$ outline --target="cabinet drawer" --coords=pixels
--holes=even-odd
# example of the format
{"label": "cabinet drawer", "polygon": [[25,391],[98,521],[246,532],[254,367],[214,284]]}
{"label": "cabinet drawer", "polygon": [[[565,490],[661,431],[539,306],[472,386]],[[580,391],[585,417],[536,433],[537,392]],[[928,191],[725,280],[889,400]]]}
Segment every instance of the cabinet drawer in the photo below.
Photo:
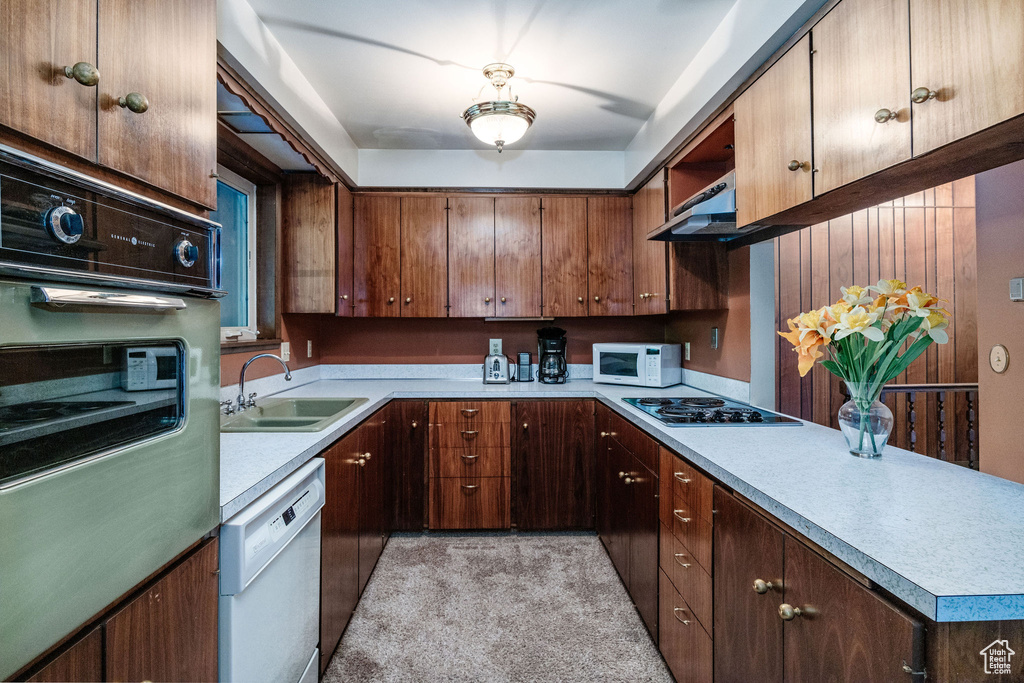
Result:
{"label": "cabinet drawer", "polygon": [[440,424],[431,424],[431,448],[438,448],[467,447],[476,449],[485,448],[510,448],[509,423],[480,423],[472,425]]}
{"label": "cabinet drawer", "polygon": [[472,446],[432,448],[431,455],[431,477],[498,477],[509,476],[510,462],[510,448],[494,447],[477,448]]}
{"label": "cabinet drawer", "polygon": [[713,656],[712,640],[694,616],[689,606],[672,584],[665,572],[661,571],[659,575],[660,598],[659,613],[659,647],[673,675],[678,683],[705,683],[712,680]]}
{"label": "cabinet drawer", "polygon": [[434,478],[430,480],[430,528],[435,529],[510,529],[510,516],[509,499],[510,479],[506,477],[492,478]]}
{"label": "cabinet drawer", "polygon": [[446,424],[468,425],[472,424],[501,422],[508,423],[510,419],[510,402],[504,401],[479,401],[475,402],[430,402],[430,418],[432,423],[439,424]]}
{"label": "cabinet drawer", "polygon": [[700,518],[678,497],[674,497],[674,503],[672,511],[672,533],[690,551],[697,563],[710,573],[712,553],[712,524]]}
{"label": "cabinet drawer", "polygon": [[660,565],[682,597],[693,610],[694,614],[708,632],[712,631],[712,580],[710,574],[701,567],[693,558],[691,553],[674,535],[668,527],[661,525],[661,540]]}
{"label": "cabinet drawer", "polygon": [[[712,507],[713,481],[700,473],[686,462],[669,452],[673,460],[671,471],[673,495],[681,498],[688,507],[700,518],[708,522],[713,522]],[[662,448],[663,458],[666,451]]]}
{"label": "cabinet drawer", "polygon": [[615,413],[610,413],[608,420],[608,432],[616,441],[640,460],[642,464],[654,473],[658,473],[658,444],[636,427]]}

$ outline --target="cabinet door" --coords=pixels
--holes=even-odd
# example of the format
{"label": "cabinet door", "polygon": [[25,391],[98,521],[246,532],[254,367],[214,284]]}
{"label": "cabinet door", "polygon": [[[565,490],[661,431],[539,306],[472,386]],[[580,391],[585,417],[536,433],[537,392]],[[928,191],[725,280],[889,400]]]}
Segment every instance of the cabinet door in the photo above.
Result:
{"label": "cabinet door", "polygon": [[336,315],[340,316],[351,317],[354,311],[353,288],[353,268],[354,264],[353,253],[353,198],[351,192],[343,184],[337,183],[335,187],[336,203],[337,281],[336,292],[337,298]]}
{"label": "cabinet door", "polygon": [[630,489],[624,479],[633,469],[635,460],[629,452],[613,438],[607,438],[608,448],[607,468],[603,474],[605,481],[605,500],[607,515],[607,535],[611,541],[606,543],[606,548],[610,557],[624,584],[629,588],[630,582],[629,564],[630,556],[630,535],[632,527],[632,497]]}
{"label": "cabinet door", "polygon": [[[216,185],[213,175],[216,171],[216,5],[214,0],[98,0],[98,66],[100,73],[98,123],[98,163],[210,208],[216,207]],[[136,92],[148,99],[148,109],[142,114],[119,106],[119,99]]]}
{"label": "cabinet door", "polygon": [[385,474],[388,457],[383,438],[385,415],[386,409],[377,413],[361,425],[356,432],[359,437],[358,445],[365,460],[365,466],[361,467],[359,486],[359,592],[362,593],[382,551],[384,543],[387,502],[385,496]]}
{"label": "cabinet door", "polygon": [[595,525],[599,537],[611,556],[611,547],[614,543],[612,509],[613,508],[612,493],[615,489],[612,458],[610,451],[613,440],[610,435],[610,409],[597,402],[595,412],[595,420],[596,424],[594,444],[595,460]]}
{"label": "cabinet door", "polygon": [[422,531],[424,527],[425,484],[426,478],[425,462],[427,442],[428,424],[427,403],[423,401],[395,401],[390,405],[391,414],[387,430],[392,444],[391,449],[392,475],[389,487],[392,500],[390,529],[394,531]]}
{"label": "cabinet door", "polygon": [[910,0],[911,88],[934,92],[934,98],[913,104],[913,150],[916,157],[1024,112],[1024,4],[1018,0]]}
{"label": "cabinet door", "polygon": [[[813,112],[814,166],[820,170],[814,182],[814,195],[819,195],[908,159],[911,155],[909,33],[907,3],[890,0],[845,0],[835,6],[812,30],[813,56]],[[884,108],[897,114],[897,119],[879,122],[876,118]]]}
{"label": "cabinet door", "polygon": [[96,159],[96,118],[97,88],[82,85],[64,75],[64,67],[83,62],[96,66],[96,0],[5,0],[0,6],[0,42],[4,47],[0,52],[0,124],[92,161]]}
{"label": "cabinet door", "polygon": [[747,225],[813,199],[811,104],[810,34],[799,41],[735,101],[735,143],[737,214],[737,225]]}
{"label": "cabinet door", "polygon": [[589,315],[594,316],[620,316],[633,314],[632,233],[631,199],[627,197],[589,197],[588,201],[588,249]]}
{"label": "cabinet door", "polygon": [[448,301],[447,242],[447,200],[443,197],[402,197],[401,202],[401,313],[402,317],[446,317]]}
{"label": "cabinet door", "polygon": [[785,622],[785,681],[862,680],[866,681],[909,680],[902,668],[904,663],[921,671],[923,627],[920,623],[840,571],[794,539],[785,538],[785,586],[782,599],[777,601],[801,610],[801,614]]}
{"label": "cabinet door", "polygon": [[359,496],[360,466],[357,459],[364,452],[358,432],[349,434],[329,448],[323,455],[325,462],[326,497],[321,520],[321,605],[320,628],[320,673],[324,671],[356,606],[359,595]]}
{"label": "cabinet door", "polygon": [[[743,683],[754,680],[770,683],[783,681],[783,624],[778,615],[777,609],[782,600],[780,589],[783,577],[784,537],[782,532],[720,488],[714,487],[714,508],[716,512],[714,528],[714,668],[716,681]],[[757,593],[754,588],[755,579],[773,584],[765,593]],[[823,649],[813,656],[821,656]]]}
{"label": "cabinet door", "polygon": [[647,233],[665,222],[665,189],[664,172],[657,175],[633,196],[633,267],[635,314],[640,315],[663,314],[668,312],[667,275],[667,242],[647,240]]}
{"label": "cabinet door", "polygon": [[594,460],[593,456],[594,406],[591,400],[565,401],[517,401],[513,433],[513,457],[516,485],[515,496],[518,528],[524,530],[592,529],[594,525]]}
{"label": "cabinet door", "polygon": [[495,200],[491,198],[469,198],[457,197],[449,199],[449,279],[450,313],[451,317],[492,317],[497,315],[494,301],[495,295],[495,222],[494,212]]}
{"label": "cabinet door", "polygon": [[27,680],[31,683],[88,683],[103,680],[103,640],[101,626],[94,629]]}
{"label": "cabinet door", "polygon": [[574,316],[586,316],[588,312],[587,261],[587,199],[580,197],[547,197],[542,200],[542,284],[543,315],[563,317]]}
{"label": "cabinet door", "polygon": [[401,314],[398,299],[401,293],[400,280],[401,199],[393,196],[378,196],[356,195],[354,199],[354,265],[355,315],[361,317],[397,317]]}
{"label": "cabinet door", "polygon": [[284,311],[290,313],[334,313],[336,309],[335,296],[337,281],[335,270],[336,260],[336,198],[334,185],[317,173],[287,175],[283,186],[282,237],[284,287],[283,292]]}
{"label": "cabinet door", "polygon": [[718,676],[712,677],[713,651],[712,640],[695,618],[690,606],[676,589],[665,572],[660,571],[659,625],[658,645],[677,683],[708,683],[713,680],[719,680]]}
{"label": "cabinet door", "polygon": [[494,315],[501,317],[532,317],[541,315],[541,214],[539,197],[500,197],[495,200],[495,258],[494,262],[496,303]]}
{"label": "cabinet door", "polygon": [[634,457],[631,464],[631,481],[629,487],[632,500],[629,515],[630,536],[629,567],[629,587],[631,595],[647,627],[656,641],[658,636],[658,594],[659,534],[658,501],[659,485],[658,478]]}
{"label": "cabinet door", "polygon": [[105,655],[106,679],[116,681],[216,681],[218,672],[218,544],[216,538],[208,541],[150,588],[107,620],[105,631]]}

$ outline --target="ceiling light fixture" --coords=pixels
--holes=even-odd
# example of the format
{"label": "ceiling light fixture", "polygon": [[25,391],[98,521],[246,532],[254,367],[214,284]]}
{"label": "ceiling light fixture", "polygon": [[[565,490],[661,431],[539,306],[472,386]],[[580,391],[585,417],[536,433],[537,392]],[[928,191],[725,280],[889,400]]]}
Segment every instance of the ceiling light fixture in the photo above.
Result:
{"label": "ceiling light fixture", "polygon": [[[492,63],[483,68],[483,74],[497,91],[497,99],[478,103],[471,106],[462,113],[462,117],[477,138],[486,143],[495,145],[500,153],[505,145],[514,143],[521,139],[536,118],[536,112],[531,108],[518,102],[518,97],[513,97],[508,82],[514,74],[513,66],[502,63]],[[507,98],[502,99],[502,90],[508,86]]]}

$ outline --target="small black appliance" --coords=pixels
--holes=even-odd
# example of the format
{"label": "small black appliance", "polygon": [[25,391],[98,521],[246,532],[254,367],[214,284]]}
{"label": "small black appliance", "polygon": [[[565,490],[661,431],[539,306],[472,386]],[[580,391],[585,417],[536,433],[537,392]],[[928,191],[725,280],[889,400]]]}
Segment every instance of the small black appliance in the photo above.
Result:
{"label": "small black appliance", "polygon": [[567,342],[564,329],[556,327],[546,327],[538,330],[539,354],[539,360],[538,379],[543,383],[566,383],[568,371],[566,357],[566,348]]}

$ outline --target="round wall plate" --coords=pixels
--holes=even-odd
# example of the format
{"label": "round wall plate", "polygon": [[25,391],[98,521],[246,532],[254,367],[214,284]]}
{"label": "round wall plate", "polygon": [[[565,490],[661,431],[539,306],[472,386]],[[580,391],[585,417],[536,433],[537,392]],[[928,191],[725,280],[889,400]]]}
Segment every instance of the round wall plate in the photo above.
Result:
{"label": "round wall plate", "polygon": [[1007,369],[1009,360],[1007,348],[1000,344],[996,344],[991,348],[989,356],[989,361],[991,369],[997,373],[1003,374]]}

